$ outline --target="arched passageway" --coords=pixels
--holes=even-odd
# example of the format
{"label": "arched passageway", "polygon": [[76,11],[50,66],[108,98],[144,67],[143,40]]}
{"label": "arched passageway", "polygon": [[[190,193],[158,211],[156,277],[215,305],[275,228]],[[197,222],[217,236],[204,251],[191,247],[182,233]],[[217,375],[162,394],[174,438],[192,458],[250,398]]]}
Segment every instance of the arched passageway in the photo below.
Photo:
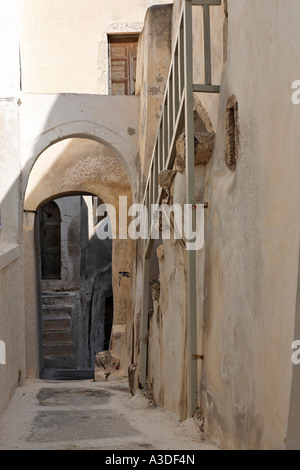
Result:
{"label": "arched passageway", "polygon": [[[126,196],[129,206],[132,200],[132,192],[128,178],[117,156],[103,145],[87,138],[66,139],[49,147],[38,157],[30,172],[24,200],[24,261],[29,275],[25,282],[25,297],[27,344],[27,375],[33,377],[40,376],[44,367],[45,333],[42,326],[42,312],[45,307],[45,300],[41,296],[41,292],[77,292],[78,296],[74,310],[74,323],[77,327],[68,338],[72,361],[52,362],[52,367],[93,367],[95,354],[102,348],[109,347],[116,352],[120,360],[120,367],[127,369],[129,363],[126,332],[126,324],[131,312],[132,265],[133,244],[132,240],[111,239],[110,280],[110,288],[106,287],[109,283],[108,279],[107,258],[98,242],[97,230],[101,224],[101,220],[92,220],[95,214],[92,202],[101,199],[107,206],[109,215],[110,207],[114,207],[116,215],[111,222],[118,234],[119,208],[119,196]],[[47,219],[47,212],[54,203],[60,210],[61,224],[65,226],[65,236],[61,233],[61,274],[54,279],[44,279],[40,276],[39,261],[40,238],[38,229],[39,221]],[[81,217],[76,219],[66,207],[66,201],[70,201],[74,197],[81,201]],[[75,249],[71,268],[67,266],[66,256]],[[102,304],[102,322],[104,327],[99,329],[99,304]],[[119,283],[119,272],[128,272],[130,276]],[[76,239],[80,231],[82,239],[76,248]],[[108,328],[112,328],[111,340],[108,339]],[[54,341],[50,333],[45,336]],[[48,296],[48,302],[56,302]],[[51,368],[51,359],[48,364]]]}

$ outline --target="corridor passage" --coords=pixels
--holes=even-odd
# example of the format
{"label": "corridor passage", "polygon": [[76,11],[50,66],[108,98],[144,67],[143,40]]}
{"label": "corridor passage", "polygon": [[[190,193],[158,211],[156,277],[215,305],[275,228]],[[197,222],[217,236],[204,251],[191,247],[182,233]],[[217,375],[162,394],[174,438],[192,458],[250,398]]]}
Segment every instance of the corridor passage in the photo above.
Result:
{"label": "corridor passage", "polygon": [[199,428],[194,420],[188,420],[183,423],[178,422],[172,415],[154,406],[138,392],[133,398],[128,389],[128,381],[96,383],[92,380],[31,380],[24,386],[17,388],[0,422],[0,450],[142,450],[205,450],[214,449],[214,446],[202,441]]}

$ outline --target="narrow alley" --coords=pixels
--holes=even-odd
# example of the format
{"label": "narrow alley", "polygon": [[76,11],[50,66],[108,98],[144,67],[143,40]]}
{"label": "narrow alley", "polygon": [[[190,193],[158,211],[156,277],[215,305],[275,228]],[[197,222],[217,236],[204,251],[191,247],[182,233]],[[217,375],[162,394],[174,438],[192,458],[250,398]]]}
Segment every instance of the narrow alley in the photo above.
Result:
{"label": "narrow alley", "polygon": [[29,381],[23,386],[17,388],[0,422],[0,450],[155,450],[210,450],[216,448],[203,440],[198,423],[192,419],[181,423],[170,414],[155,406],[145,397],[138,393],[133,396],[129,393],[127,381],[101,383],[90,380],[41,380],[35,379]]}
{"label": "narrow alley", "polygon": [[300,450],[300,124],[300,0],[0,0],[0,450],[104,450],[96,464],[101,465],[103,455],[169,454],[194,455],[198,466],[203,465],[201,450]]}

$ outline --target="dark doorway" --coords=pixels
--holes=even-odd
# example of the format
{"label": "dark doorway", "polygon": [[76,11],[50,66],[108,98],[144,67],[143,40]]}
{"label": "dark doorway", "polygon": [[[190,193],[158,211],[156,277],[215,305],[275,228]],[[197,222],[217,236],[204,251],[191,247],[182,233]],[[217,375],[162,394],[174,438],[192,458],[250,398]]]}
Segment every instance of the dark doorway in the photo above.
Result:
{"label": "dark doorway", "polygon": [[104,344],[104,350],[109,350],[110,348],[110,341],[113,322],[113,298],[114,297],[110,296],[105,298],[105,310],[104,331],[105,335]]}
{"label": "dark doorway", "polygon": [[61,279],[61,217],[59,208],[55,202],[51,201],[40,208],[39,213],[40,237],[41,268],[41,273],[42,279]]}

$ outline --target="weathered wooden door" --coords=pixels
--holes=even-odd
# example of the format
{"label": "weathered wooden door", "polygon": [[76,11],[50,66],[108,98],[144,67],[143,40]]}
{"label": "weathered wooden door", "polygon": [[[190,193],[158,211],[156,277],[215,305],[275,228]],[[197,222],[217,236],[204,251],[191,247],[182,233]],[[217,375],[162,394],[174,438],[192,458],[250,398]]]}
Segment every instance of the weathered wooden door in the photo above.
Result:
{"label": "weathered wooden door", "polygon": [[138,36],[129,36],[125,37],[111,36],[109,38],[110,75],[110,91],[111,95],[135,95],[136,70]]}
{"label": "weathered wooden door", "polygon": [[42,279],[61,279],[61,222],[60,211],[56,203],[53,201],[42,206],[39,212],[40,230],[40,241],[41,263],[41,269]]}

